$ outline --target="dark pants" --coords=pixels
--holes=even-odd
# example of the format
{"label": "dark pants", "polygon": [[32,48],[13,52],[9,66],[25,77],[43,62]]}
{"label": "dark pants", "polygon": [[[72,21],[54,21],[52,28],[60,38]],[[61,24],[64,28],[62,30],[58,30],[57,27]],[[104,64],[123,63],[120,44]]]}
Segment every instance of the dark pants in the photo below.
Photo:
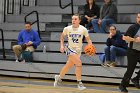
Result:
{"label": "dark pants", "polygon": [[93,26],[92,25],[90,21],[89,23],[86,17],[82,17],[80,24],[87,28],[87,29],[91,29],[89,28]]}
{"label": "dark pants", "polygon": [[[123,78],[121,82],[121,85],[125,86],[126,88],[129,84],[129,82],[132,76],[138,62],[140,63],[140,51],[132,50],[133,49],[128,49],[127,52],[127,56],[128,64],[126,73],[125,73]],[[136,75],[135,79],[139,79],[140,77],[140,69],[137,73],[137,77]]]}

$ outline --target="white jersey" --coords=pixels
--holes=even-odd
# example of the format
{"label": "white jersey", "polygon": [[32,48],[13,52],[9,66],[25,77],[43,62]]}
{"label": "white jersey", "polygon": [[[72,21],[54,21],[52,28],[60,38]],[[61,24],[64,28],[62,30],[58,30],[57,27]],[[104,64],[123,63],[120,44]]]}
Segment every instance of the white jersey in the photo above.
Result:
{"label": "white jersey", "polygon": [[84,26],[80,25],[79,26],[78,28],[73,28],[72,25],[70,26],[68,26],[64,28],[63,33],[65,35],[67,35],[68,39],[68,46],[73,49],[76,50],[77,50],[81,51],[83,43],[82,45],[82,42],[83,36],[87,37],[88,36],[89,36],[88,32],[86,28]]}

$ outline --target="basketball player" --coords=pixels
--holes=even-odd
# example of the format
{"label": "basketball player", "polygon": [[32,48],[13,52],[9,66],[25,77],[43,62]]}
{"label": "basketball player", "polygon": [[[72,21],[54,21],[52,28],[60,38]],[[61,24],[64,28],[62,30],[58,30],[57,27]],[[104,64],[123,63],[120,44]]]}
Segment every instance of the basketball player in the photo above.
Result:
{"label": "basketball player", "polygon": [[[59,75],[55,75],[55,78],[54,87],[59,85],[57,84],[62,81],[63,80],[61,80],[64,76],[69,70],[71,68],[74,66],[76,66],[75,72],[77,81],[78,83],[78,88],[79,90],[83,90],[86,89],[81,81],[82,67],[82,60],[81,62],[80,57],[82,49],[82,40],[84,35],[86,39],[86,40],[90,46],[91,44],[92,46],[92,41],[90,39],[87,29],[81,25],[80,24],[80,16],[77,14],[76,14],[72,16],[72,25],[70,26],[65,27],[61,35],[60,40],[60,52],[64,53],[64,50],[68,56],[68,59],[66,64],[62,69]],[[64,44],[64,37],[67,36],[68,39],[68,43],[65,47]]]}

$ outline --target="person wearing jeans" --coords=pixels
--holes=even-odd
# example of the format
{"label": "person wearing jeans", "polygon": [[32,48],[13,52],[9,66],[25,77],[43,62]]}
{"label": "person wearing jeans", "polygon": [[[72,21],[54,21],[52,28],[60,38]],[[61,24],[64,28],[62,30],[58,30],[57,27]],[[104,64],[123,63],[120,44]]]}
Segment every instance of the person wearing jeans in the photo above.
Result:
{"label": "person wearing jeans", "polygon": [[94,19],[92,20],[92,24],[94,31],[94,32],[99,33],[104,33],[108,30],[107,29],[106,27],[110,25],[111,24],[112,24],[116,23],[117,19],[117,11],[116,4],[115,6],[112,2],[112,0],[104,0],[105,4],[101,7],[100,14],[100,15],[99,19]]}
{"label": "person wearing jeans", "polygon": [[[109,18],[105,19],[101,19],[103,20],[99,19],[93,19],[92,22],[93,27],[94,31],[94,32],[99,33],[106,33],[107,29],[106,27],[110,24],[112,24],[116,23],[113,19]],[[98,23],[100,21],[98,20],[102,21],[100,25],[100,27]]]}
{"label": "person wearing jeans", "polygon": [[106,60],[104,64],[105,66],[114,67],[116,65],[115,58],[116,60],[116,56],[126,56],[127,43],[122,39],[122,36],[120,32],[118,31],[117,30],[115,26],[113,25],[112,24],[109,28],[109,33],[108,38],[106,42],[107,48],[106,46],[104,50],[105,52],[105,56]]}
{"label": "person wearing jeans", "polygon": [[112,62],[111,63],[107,63],[108,65],[108,66],[112,67],[116,65],[115,58],[116,60],[116,56],[126,56],[126,49],[118,47],[111,45],[113,46],[107,46],[105,49],[105,57],[107,62]]}

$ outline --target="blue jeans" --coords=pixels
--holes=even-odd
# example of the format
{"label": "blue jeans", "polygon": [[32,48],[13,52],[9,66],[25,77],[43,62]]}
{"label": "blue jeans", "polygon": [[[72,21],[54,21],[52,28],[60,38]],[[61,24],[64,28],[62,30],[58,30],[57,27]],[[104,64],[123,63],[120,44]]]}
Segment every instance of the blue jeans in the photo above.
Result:
{"label": "blue jeans", "polygon": [[105,55],[106,61],[116,62],[115,61],[116,56],[126,56],[126,49],[114,46],[107,46],[105,49]]}
{"label": "blue jeans", "polygon": [[111,24],[115,23],[115,21],[113,19],[109,18],[105,19],[102,19],[102,22],[100,27],[98,24],[98,20],[100,19],[93,19],[92,22],[91,21],[94,31],[94,32],[99,33],[105,33],[107,29],[106,27]]}

